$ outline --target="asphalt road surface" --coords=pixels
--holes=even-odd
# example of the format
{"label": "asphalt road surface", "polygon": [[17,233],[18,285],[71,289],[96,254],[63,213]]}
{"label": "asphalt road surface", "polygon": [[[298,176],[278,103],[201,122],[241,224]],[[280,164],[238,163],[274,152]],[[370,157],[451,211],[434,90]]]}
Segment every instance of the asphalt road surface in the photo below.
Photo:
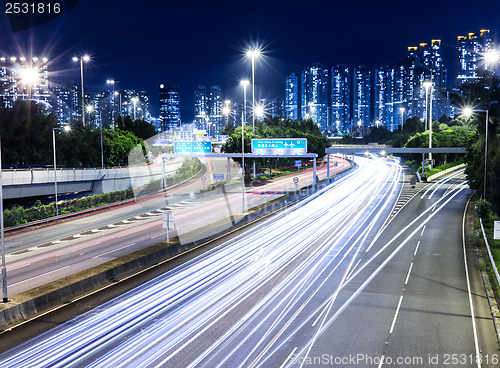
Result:
{"label": "asphalt road surface", "polygon": [[411,188],[408,177],[399,165],[384,159],[359,159],[360,169],[291,208],[224,243],[111,300],[35,338],[0,356],[0,367],[46,366],[51,367],[336,367],[492,367],[497,366],[498,351],[492,324],[486,312],[484,296],[477,284],[477,275],[469,246],[462,235],[466,204],[471,193],[460,173],[436,183]]}

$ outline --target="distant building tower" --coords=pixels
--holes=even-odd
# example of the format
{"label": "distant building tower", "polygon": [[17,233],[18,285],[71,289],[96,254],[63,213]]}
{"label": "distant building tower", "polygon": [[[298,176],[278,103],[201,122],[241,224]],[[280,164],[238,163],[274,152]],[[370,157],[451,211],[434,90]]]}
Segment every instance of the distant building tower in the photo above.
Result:
{"label": "distant building tower", "polygon": [[343,65],[337,65],[332,68],[331,103],[331,120],[332,128],[337,130],[339,132],[346,132],[350,131],[352,121],[351,112],[351,99],[353,82],[351,70],[347,67]]}
{"label": "distant building tower", "polygon": [[51,90],[54,95],[55,99],[55,112],[58,120],[61,124],[66,123],[71,121],[71,86],[60,83],[52,83]]}
{"label": "distant building tower", "polygon": [[21,58],[12,57],[10,58],[0,57],[0,100],[3,107],[11,108],[16,100],[25,100],[30,99],[44,104],[48,107],[52,107],[50,104],[50,94],[48,80],[48,59],[35,57],[31,58],[19,57]]}
{"label": "distant building tower", "polygon": [[372,73],[370,69],[364,66],[357,66],[354,70],[353,108],[353,120],[354,127],[366,127],[370,126],[372,122],[371,111],[371,77]]}
{"label": "distant building tower", "polygon": [[206,86],[200,84],[194,92],[194,109],[195,121],[200,129],[205,123],[205,118],[208,117],[207,108],[207,95]]}
{"label": "distant building tower", "polygon": [[299,117],[299,113],[298,106],[299,98],[298,94],[299,90],[298,85],[298,77],[293,73],[286,78],[285,99],[285,114],[286,118],[293,120],[297,120]]}
{"label": "distant building tower", "polygon": [[168,85],[160,84],[159,90],[160,104],[160,108],[161,130],[164,131],[178,127],[181,125],[180,107],[180,89],[179,85]]}
{"label": "distant building tower", "polygon": [[460,86],[465,83],[476,80],[480,77],[478,71],[490,70],[491,66],[483,59],[483,54],[494,48],[493,45],[489,30],[480,30],[480,34],[474,33],[469,33],[468,36],[458,36],[456,74],[456,80],[458,85]]}
{"label": "distant building tower", "polygon": [[210,92],[207,99],[207,109],[209,121],[210,125],[206,127],[208,132],[210,129],[210,134],[214,135],[218,134],[223,127],[222,110],[223,107],[222,94],[220,87],[216,85],[210,87]]}
{"label": "distant building tower", "polygon": [[321,130],[329,130],[328,107],[329,98],[328,89],[328,69],[325,69],[321,64],[317,63],[310,66],[308,66],[302,71],[301,102],[301,118],[306,119],[311,118],[318,125]]}

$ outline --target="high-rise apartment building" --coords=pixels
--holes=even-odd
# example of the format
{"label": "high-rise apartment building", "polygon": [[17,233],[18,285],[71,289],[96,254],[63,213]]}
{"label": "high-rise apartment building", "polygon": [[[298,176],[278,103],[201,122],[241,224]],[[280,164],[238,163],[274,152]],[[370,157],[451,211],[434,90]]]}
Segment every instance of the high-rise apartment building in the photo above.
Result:
{"label": "high-rise apartment building", "polygon": [[222,107],[223,109],[222,93],[220,87],[216,85],[210,87],[210,92],[207,99],[207,110],[210,124],[209,129],[210,130],[209,134],[214,135],[219,134],[223,127],[225,121],[222,117]]}
{"label": "high-rise apartment building", "polygon": [[353,82],[351,69],[344,65],[337,65],[332,68],[331,95],[331,119],[332,127],[339,132],[349,132],[352,122],[351,110],[352,92]]}
{"label": "high-rise apartment building", "polygon": [[207,93],[206,86],[200,84],[194,92],[194,109],[195,121],[200,129],[205,123],[205,119],[208,117],[207,110]]}
{"label": "high-rise apartment building", "polygon": [[490,31],[482,29],[479,33],[470,33],[466,36],[458,36],[456,71],[456,81],[459,86],[465,83],[477,80],[480,77],[481,71],[489,70],[492,68],[485,59],[484,54],[494,48],[490,33]]}
{"label": "high-rise apartment building", "polygon": [[[387,129],[393,131],[403,124],[403,118],[416,116],[423,120],[425,119],[426,107],[435,121],[444,115],[449,116],[450,112],[449,93],[446,86],[446,80],[447,70],[443,63],[441,55],[441,40],[432,40],[430,44],[422,43],[416,47],[408,47],[408,53],[407,58],[391,65],[379,68],[375,71],[374,80],[374,120],[387,127]],[[426,81],[432,82],[432,87],[426,93],[424,85]]]}
{"label": "high-rise apartment building", "polygon": [[159,88],[160,116],[161,122],[160,127],[162,131],[173,129],[181,125],[180,102],[180,89],[179,85],[169,84],[171,85],[160,84]]}
{"label": "high-rise apartment building", "polygon": [[353,77],[353,122],[354,126],[363,127],[371,126],[371,81],[372,71],[368,68],[364,66],[359,66],[354,68]]}
{"label": "high-rise apartment building", "polygon": [[285,117],[289,119],[296,120],[299,118],[299,94],[298,77],[293,73],[286,78],[285,95]]}
{"label": "high-rise apartment building", "polygon": [[328,109],[329,100],[328,81],[328,69],[324,68],[321,64],[317,63],[309,66],[305,67],[302,73],[301,98],[301,118],[306,119],[311,118],[319,126],[321,130],[325,130],[329,129]]}
{"label": "high-rise apartment building", "polygon": [[51,108],[48,75],[48,59],[35,57],[31,58],[21,57],[14,57],[8,58],[4,57],[0,57],[0,101],[3,107],[11,108],[16,100],[25,100],[30,99],[44,104]]}

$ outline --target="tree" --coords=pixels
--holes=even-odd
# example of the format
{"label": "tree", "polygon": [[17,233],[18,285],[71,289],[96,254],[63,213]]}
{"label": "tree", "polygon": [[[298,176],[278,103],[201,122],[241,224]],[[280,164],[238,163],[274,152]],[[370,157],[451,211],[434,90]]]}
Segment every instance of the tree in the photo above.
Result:
{"label": "tree", "polygon": [[12,109],[4,107],[0,108],[0,125],[2,141],[2,155],[4,165],[38,165],[50,163],[53,157],[52,150],[52,129],[58,127],[58,122],[56,116],[52,113],[42,104],[37,103],[33,101],[19,101],[15,102]]}
{"label": "tree", "polygon": [[128,165],[128,156],[132,150],[138,145],[142,145],[143,141],[132,133],[131,132],[118,129],[113,130],[104,130],[103,137],[105,143],[104,150],[105,164],[112,166],[123,166]]}
{"label": "tree", "polygon": [[138,119],[134,120],[129,116],[124,117],[123,120],[120,115],[117,120],[117,125],[118,129],[128,131],[133,133],[137,137],[144,139],[148,139],[156,135],[156,128],[154,125],[147,122],[143,120]]}

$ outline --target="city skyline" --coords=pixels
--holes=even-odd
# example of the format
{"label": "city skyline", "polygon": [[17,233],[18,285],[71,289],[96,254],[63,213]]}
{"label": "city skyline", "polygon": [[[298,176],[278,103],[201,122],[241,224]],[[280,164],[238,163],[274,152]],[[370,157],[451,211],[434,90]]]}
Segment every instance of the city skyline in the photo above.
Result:
{"label": "city skyline", "polygon": [[[422,42],[417,46],[408,46],[406,57],[392,64],[373,68],[360,65],[351,68],[341,64],[331,67],[316,63],[305,66],[301,72],[301,84],[294,72],[285,78],[284,98],[258,98],[255,103],[265,108],[265,115],[295,118],[311,118],[324,131],[352,132],[358,128],[357,134],[367,134],[361,127],[384,126],[391,132],[403,123],[405,112],[408,119],[417,116],[423,120],[428,90],[424,91],[425,81],[433,81],[430,96],[432,102],[431,114],[436,121],[440,116],[454,117],[455,111],[449,100],[450,86],[447,82],[448,69],[442,58],[441,40],[435,38],[430,42]],[[28,57],[0,57],[1,97],[3,106],[12,107],[14,100],[31,98],[44,103],[55,111],[61,123],[82,118],[81,112],[84,108],[87,122],[97,126],[114,127],[117,116],[129,116],[155,123],[163,131],[194,122],[201,130],[211,127],[214,134],[219,133],[232,117],[232,124],[236,125],[242,108],[240,97],[230,96],[217,85],[208,88],[200,84],[194,92],[194,118],[182,118],[181,87],[177,84],[160,84],[159,89],[160,112],[157,121],[151,113],[149,92],[115,88],[119,80],[110,79],[106,80],[107,90],[92,93],[85,85],[85,99],[80,98],[82,89],[75,83],[65,85],[49,79],[49,58]],[[467,36],[457,35],[455,87],[478,78],[479,69],[494,70],[495,65],[490,63],[485,56],[491,51],[497,52],[490,31],[482,29],[478,32],[469,32]],[[223,96],[226,116],[223,111]]]}
{"label": "city skyline", "polygon": [[[456,44],[456,36],[484,28],[491,29],[493,34],[498,34],[496,21],[500,10],[491,2],[483,3],[481,8],[474,8],[464,2],[442,4],[425,1],[411,10],[397,2],[378,4],[363,1],[357,5],[339,4],[322,1],[292,1],[283,6],[278,2],[237,2],[217,1],[210,4],[186,2],[182,4],[148,1],[137,3],[129,1],[121,2],[119,7],[91,0],[80,3],[63,17],[31,30],[12,34],[6,17],[2,18],[0,25],[6,36],[0,51],[10,56],[21,50],[29,50],[33,45],[33,54],[41,55],[45,51],[55,67],[54,78],[78,82],[78,67],[70,60],[76,53],[89,52],[94,60],[86,66],[86,85],[94,86],[97,92],[107,89],[106,78],[120,79],[119,88],[150,91],[153,114],[157,115],[159,110],[157,94],[159,84],[180,84],[181,100],[186,102],[182,108],[182,116],[194,116],[192,100],[194,91],[198,85],[219,85],[224,94],[238,96],[240,92],[239,80],[251,76],[250,64],[244,55],[245,47],[260,44],[265,57],[256,64],[256,89],[262,98],[270,99],[282,96],[284,79],[292,72],[299,72],[306,65],[317,62],[330,66],[340,64],[374,67],[389,64],[399,59],[402,50],[423,40],[438,38],[443,40],[443,59],[453,60]],[[165,27],[172,30],[171,37],[166,38],[161,35]],[[294,27],[299,21],[302,27]]]}

